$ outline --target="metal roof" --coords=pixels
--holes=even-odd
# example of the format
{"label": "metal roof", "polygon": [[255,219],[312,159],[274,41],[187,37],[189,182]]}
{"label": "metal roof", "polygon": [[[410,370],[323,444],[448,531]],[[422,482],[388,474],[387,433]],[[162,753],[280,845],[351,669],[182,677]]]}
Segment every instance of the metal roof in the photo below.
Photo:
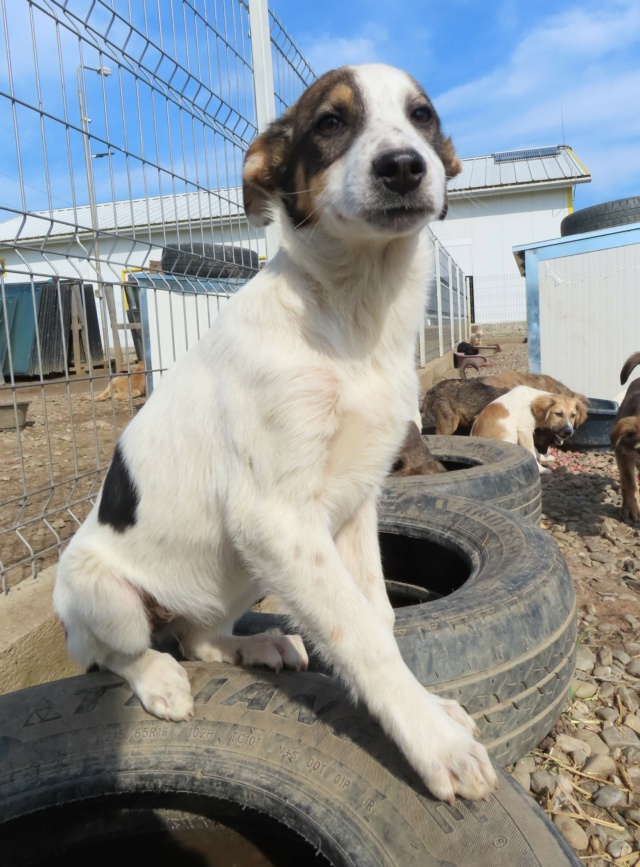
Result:
{"label": "metal roof", "polygon": [[[212,191],[203,191],[103,203],[96,206],[98,229],[103,232],[118,232],[126,228],[128,236],[134,236],[134,227],[138,229],[171,224],[198,224],[202,221],[212,221],[244,215],[241,189],[239,187]],[[0,242],[16,242],[33,238],[73,235],[84,230],[93,231],[90,208],[86,206],[72,207],[33,212],[26,216],[18,215],[0,223]]]}
{"label": "metal roof", "polygon": [[591,181],[591,175],[569,146],[561,145],[497,153],[485,156],[460,159],[463,169],[459,175],[449,181],[448,190],[451,197],[462,196],[471,190],[475,194],[503,192],[510,188],[520,190],[526,187],[565,186]]}
{"label": "metal roof", "polygon": [[[591,181],[591,175],[568,146],[561,145],[461,159],[463,171],[449,182],[450,198],[462,197],[473,191],[474,195],[534,187],[570,185]],[[179,224],[198,224],[202,221],[215,221],[244,216],[241,187],[193,192],[104,203],[96,205],[99,231],[116,233],[127,228],[129,236],[135,236],[135,230]],[[91,212],[88,205],[34,212],[24,217],[20,215],[0,223],[0,243],[15,243],[26,239],[72,236],[83,230],[92,231]]]}

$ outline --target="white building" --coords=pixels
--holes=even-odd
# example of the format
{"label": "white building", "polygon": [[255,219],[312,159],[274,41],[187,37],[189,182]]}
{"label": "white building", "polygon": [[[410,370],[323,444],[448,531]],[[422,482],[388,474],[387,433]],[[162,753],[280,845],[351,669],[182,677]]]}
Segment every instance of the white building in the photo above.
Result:
{"label": "white building", "polygon": [[[37,212],[26,217],[18,216],[0,223],[0,262],[8,284],[58,277],[96,281],[96,252],[101,264],[101,279],[107,283],[120,284],[139,269],[158,269],[164,247],[219,243],[250,248],[265,256],[264,232],[249,228],[243,211],[241,188],[195,192],[98,204],[93,218],[88,206]],[[590,174],[567,145],[499,153],[462,160],[463,172],[449,184],[449,211],[446,219],[432,224],[433,231],[468,277],[472,277],[472,318],[479,323],[523,322],[526,318],[526,299],[524,281],[517,269],[512,252],[514,246],[534,243],[559,236],[561,219],[573,210],[574,185],[590,181]],[[98,225],[98,249],[96,249],[92,227]]]}
{"label": "white building", "polygon": [[498,153],[462,160],[463,171],[449,183],[449,209],[446,219],[432,225],[433,231],[467,275],[472,278],[472,303],[473,321],[480,323],[522,322],[526,320],[526,294],[524,278],[520,275],[512,253],[512,247],[559,237],[561,220],[573,210],[574,186],[592,180],[588,171],[568,146],[558,146]]}

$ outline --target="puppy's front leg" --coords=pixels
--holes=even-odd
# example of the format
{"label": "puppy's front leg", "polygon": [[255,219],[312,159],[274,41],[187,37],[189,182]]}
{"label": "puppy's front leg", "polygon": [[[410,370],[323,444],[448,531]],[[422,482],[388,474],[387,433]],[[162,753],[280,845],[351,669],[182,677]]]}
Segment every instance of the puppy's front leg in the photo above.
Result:
{"label": "puppy's front leg", "polygon": [[626,454],[617,448],[614,452],[619,472],[621,489],[623,518],[627,518],[634,522],[640,522],[640,499],[638,493],[638,486],[636,477],[637,473],[635,460],[635,456]]}
{"label": "puppy's front leg", "polygon": [[340,530],[335,539],[337,549],[344,565],[362,592],[387,626],[392,630],[395,620],[395,614],[388,597],[385,586],[380,554],[376,502],[371,498],[366,500],[355,514]]}
{"label": "puppy's front leg", "polygon": [[543,465],[540,461],[539,457],[540,457],[535,446],[532,432],[521,430],[517,431],[518,444],[525,448],[533,455],[536,460],[540,474],[550,474],[551,470]]}
{"label": "puppy's front leg", "polygon": [[434,795],[450,802],[458,795],[475,799],[488,797],[497,784],[496,776],[484,747],[473,739],[474,724],[455,702],[443,702],[426,691],[405,665],[389,626],[366,597],[344,565],[329,531],[326,519],[318,503],[294,506],[269,499],[252,508],[245,526],[253,528],[253,533],[246,532],[242,544],[248,561],[260,562],[262,575],[271,590],[285,599],[295,617],[339,674],[397,744]]}

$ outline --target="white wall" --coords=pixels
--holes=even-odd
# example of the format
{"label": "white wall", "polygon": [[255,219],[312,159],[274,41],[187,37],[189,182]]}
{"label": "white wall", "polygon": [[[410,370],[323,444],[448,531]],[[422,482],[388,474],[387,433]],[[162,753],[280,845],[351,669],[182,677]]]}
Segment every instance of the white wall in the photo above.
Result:
{"label": "white wall", "polygon": [[[570,385],[573,389],[594,397],[613,400],[621,390],[619,379],[620,370],[627,357],[640,349],[638,330],[640,314],[640,245],[636,243],[612,249],[606,249],[543,261],[539,262],[540,353],[540,370]],[[635,370],[632,379],[640,374],[640,369]]]}
{"label": "white wall", "polygon": [[433,223],[431,228],[467,274],[473,277],[476,323],[526,320],[526,296],[524,279],[520,276],[511,247],[558,237],[560,233],[560,222],[569,212],[570,188],[549,189],[474,196],[450,199],[447,219]]}

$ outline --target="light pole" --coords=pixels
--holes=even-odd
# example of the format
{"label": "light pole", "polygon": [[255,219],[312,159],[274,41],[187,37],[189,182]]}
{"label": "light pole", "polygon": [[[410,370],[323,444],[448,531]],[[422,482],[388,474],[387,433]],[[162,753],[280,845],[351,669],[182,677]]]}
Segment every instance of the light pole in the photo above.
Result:
{"label": "light pole", "polygon": [[[99,248],[99,226],[96,201],[89,127],[91,120],[88,115],[84,77],[84,70],[95,72],[104,78],[109,77],[112,73],[111,68],[104,66],[94,67],[82,64],[77,67],[78,100],[83,141],[84,156],[89,202],[91,226],[94,236],[93,258],[97,281],[96,295],[101,300],[104,294],[104,284],[101,269],[101,264]],[[114,345],[116,368],[118,372],[123,366],[123,362],[117,329],[115,306],[112,293],[106,293]]]}
{"label": "light pole", "polygon": [[111,69],[107,67],[92,67],[84,65],[77,66],[78,98],[81,126],[83,137],[84,158],[89,200],[91,227],[94,233],[94,260],[98,283],[99,298],[102,293],[102,278],[98,243],[99,229],[92,162],[91,147],[89,133],[89,125],[91,121],[87,113],[85,88],[83,70],[93,71],[106,78],[111,75]]}

